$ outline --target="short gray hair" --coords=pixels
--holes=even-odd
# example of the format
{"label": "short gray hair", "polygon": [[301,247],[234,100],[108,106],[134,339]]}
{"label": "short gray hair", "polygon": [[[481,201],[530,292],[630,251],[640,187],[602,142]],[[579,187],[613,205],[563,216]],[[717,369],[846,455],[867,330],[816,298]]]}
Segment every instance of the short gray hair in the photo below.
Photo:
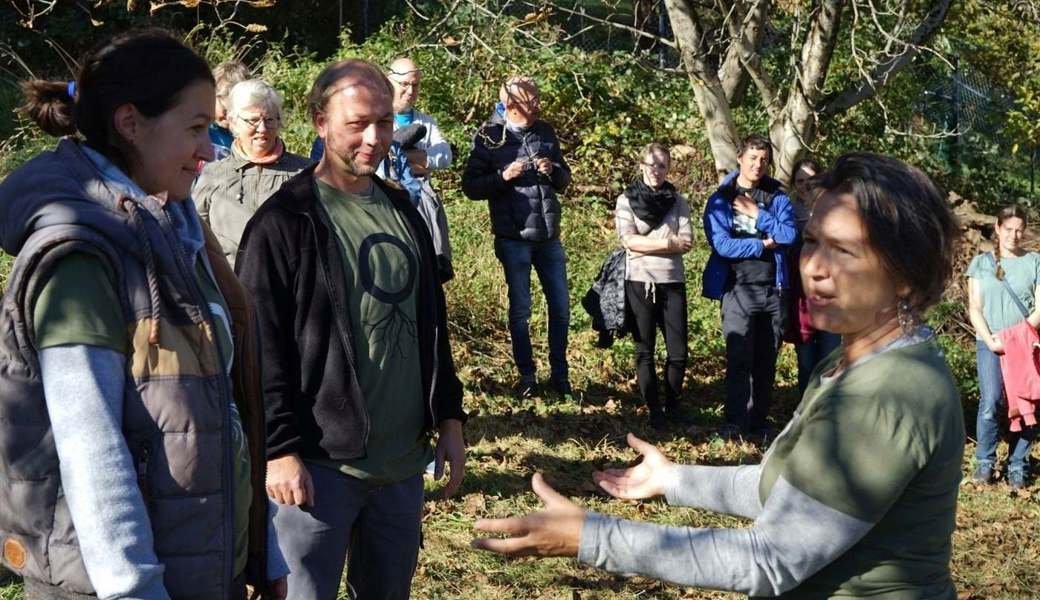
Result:
{"label": "short gray hair", "polygon": [[239,111],[252,106],[263,106],[277,113],[275,116],[281,117],[283,101],[279,93],[268,83],[259,79],[248,79],[236,84],[229,93],[227,107],[230,114],[236,115]]}

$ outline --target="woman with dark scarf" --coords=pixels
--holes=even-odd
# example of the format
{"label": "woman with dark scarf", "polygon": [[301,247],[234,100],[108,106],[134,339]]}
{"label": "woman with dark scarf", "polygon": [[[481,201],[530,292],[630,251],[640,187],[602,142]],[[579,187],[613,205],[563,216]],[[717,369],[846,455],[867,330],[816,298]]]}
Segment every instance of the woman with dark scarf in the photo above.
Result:
{"label": "woman with dark scarf", "polygon": [[[635,362],[640,393],[649,410],[651,428],[665,430],[670,422],[679,422],[679,400],[685,372],[687,353],[686,289],[682,256],[693,246],[688,202],[666,178],[670,168],[671,158],[668,147],[653,142],[642,151],[639,165],[640,175],[617,200],[615,215],[617,232],[626,251],[626,276],[625,289],[628,318],[635,345]],[[662,330],[667,351],[664,406],[659,397],[654,353],[657,327]]]}

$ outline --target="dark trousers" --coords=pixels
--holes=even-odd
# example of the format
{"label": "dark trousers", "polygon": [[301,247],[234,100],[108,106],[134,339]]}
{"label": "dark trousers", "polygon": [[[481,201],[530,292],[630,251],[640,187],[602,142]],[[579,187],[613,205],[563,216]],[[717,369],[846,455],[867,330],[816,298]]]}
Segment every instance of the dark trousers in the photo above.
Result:
{"label": "dark trousers", "polygon": [[810,381],[811,376],[817,365],[830,355],[841,343],[841,335],[823,331],[815,331],[808,341],[795,345],[798,369],[798,380],[799,398],[803,395]]}
{"label": "dark trousers", "polygon": [[684,282],[655,284],[652,292],[648,292],[648,286],[645,282],[625,281],[625,289],[629,322],[633,324],[632,332],[635,348],[635,360],[637,379],[642,399],[652,411],[660,409],[656,367],[654,359],[657,329],[660,328],[663,334],[667,355],[665,374],[665,401],[669,409],[677,407],[684,379],[687,356],[687,326],[686,291]]}
{"label": "dark trousers", "polygon": [[548,339],[551,380],[568,381],[568,367],[566,355],[569,324],[569,299],[566,272],[566,258],[560,239],[534,242],[495,237],[495,252],[505,271],[509,302],[508,318],[514,359],[520,376],[524,378],[534,378],[536,373],[530,336],[529,323],[531,312],[531,268],[535,270],[541,283],[546,300],[548,313]]}
{"label": "dark trousers", "polygon": [[423,502],[423,479],[418,474],[397,483],[378,485],[355,478],[328,467],[306,463],[314,484],[316,506],[305,510],[295,506],[280,505],[274,519],[280,546],[290,569],[288,580],[288,600],[334,600],[338,598],[344,564],[347,563],[348,597],[361,599],[408,600],[421,540],[421,522]]}
{"label": "dark trousers", "polygon": [[782,292],[772,285],[736,284],[726,291],[721,302],[723,331],[726,339],[726,397],[725,416],[727,423],[745,430],[764,429],[771,402],[771,394],[774,383],[777,352],[782,338],[784,323],[784,310]]}

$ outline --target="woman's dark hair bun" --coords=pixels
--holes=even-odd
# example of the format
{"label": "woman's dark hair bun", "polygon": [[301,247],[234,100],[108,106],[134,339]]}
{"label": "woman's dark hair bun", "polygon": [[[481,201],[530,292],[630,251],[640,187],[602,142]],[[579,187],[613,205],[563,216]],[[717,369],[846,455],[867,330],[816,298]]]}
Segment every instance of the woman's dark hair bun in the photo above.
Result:
{"label": "woman's dark hair bun", "polygon": [[77,129],[74,116],[74,100],[68,94],[68,83],[64,82],[40,80],[31,80],[20,83],[25,101],[20,111],[46,133],[57,137],[76,133]]}
{"label": "woman's dark hair bun", "polygon": [[[208,64],[179,38],[162,29],[149,28],[125,32],[100,42],[84,56],[73,86],[66,82],[31,80],[21,84],[25,100],[22,112],[48,134],[56,136],[78,134],[85,143],[125,169],[129,167],[128,144],[115,129],[113,118],[120,105],[133,105],[144,117],[153,118],[163,114],[179,102],[183,91],[198,80],[213,84],[214,80]],[[75,99],[68,93],[74,89]]]}

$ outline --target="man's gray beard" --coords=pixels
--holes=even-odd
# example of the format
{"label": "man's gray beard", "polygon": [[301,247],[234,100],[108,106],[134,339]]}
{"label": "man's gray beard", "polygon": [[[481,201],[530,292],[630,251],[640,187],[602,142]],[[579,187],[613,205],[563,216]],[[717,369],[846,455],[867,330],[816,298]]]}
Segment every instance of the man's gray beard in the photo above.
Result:
{"label": "man's gray beard", "polygon": [[352,160],[346,163],[347,171],[352,175],[357,177],[368,176],[375,174],[378,166],[365,166],[363,167],[358,165]]}

